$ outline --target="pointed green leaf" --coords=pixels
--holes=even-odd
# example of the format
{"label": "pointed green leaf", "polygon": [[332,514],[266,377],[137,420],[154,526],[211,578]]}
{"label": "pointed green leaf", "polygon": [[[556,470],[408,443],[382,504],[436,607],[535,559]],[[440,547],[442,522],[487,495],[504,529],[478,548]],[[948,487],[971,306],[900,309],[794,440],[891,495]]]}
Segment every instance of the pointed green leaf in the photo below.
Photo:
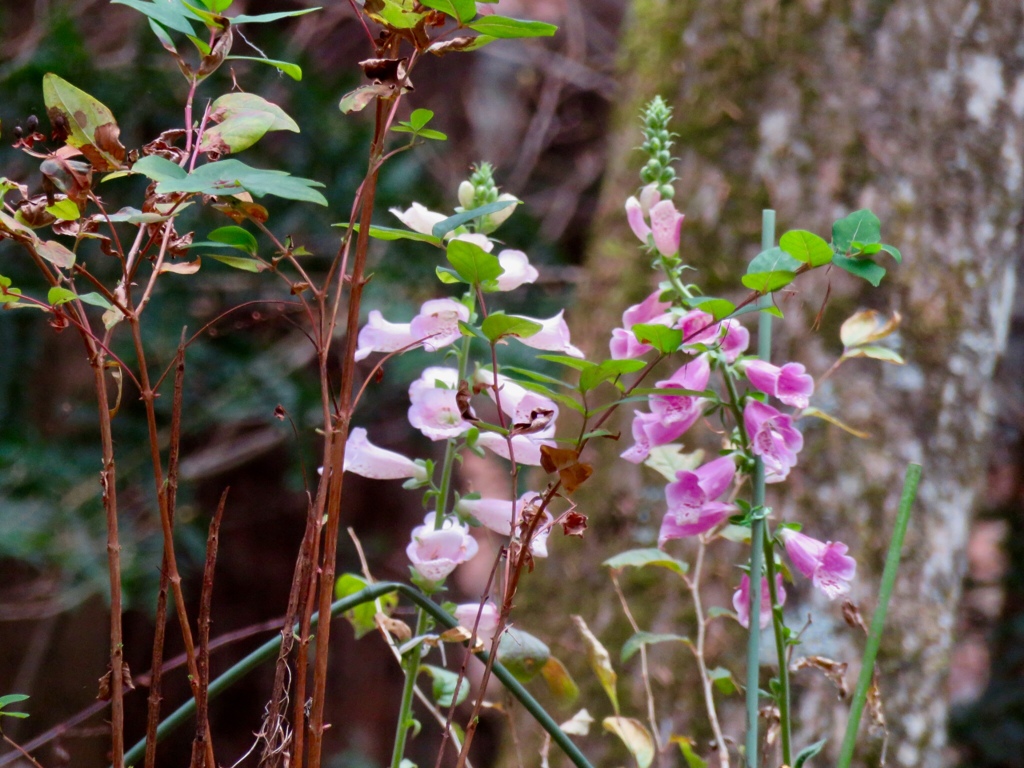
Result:
{"label": "pointed green leaf", "polygon": [[672,736],[671,741],[678,744],[685,760],[687,768],[707,768],[707,763],[693,751],[693,740],[687,737],[677,736]]}
{"label": "pointed green leaf", "polygon": [[269,130],[285,130],[300,133],[299,126],[282,108],[253,93],[236,92],[223,95],[216,99],[211,105],[211,117],[221,120],[226,120],[236,116],[253,112],[268,113],[273,119]]}
{"label": "pointed green leaf", "polygon": [[462,240],[453,240],[448,243],[447,250],[447,259],[462,278],[472,285],[484,283],[495,279],[504,272],[496,256],[486,252],[476,244]]}
{"label": "pointed green leaf", "polygon": [[94,292],[79,295],[79,300],[87,304],[109,310],[113,308],[113,306],[105,297],[98,293]]}
{"label": "pointed green leaf", "polygon": [[229,159],[203,165],[190,173],[183,179],[169,179],[158,183],[157,191],[164,194],[173,192],[200,193],[210,195],[233,195],[244,190],[258,197],[269,194],[284,198],[315,203],[326,206],[328,200],[312,188],[325,186],[319,182],[292,176],[282,171],[259,169],[251,167],[235,159]]}
{"label": "pointed green leaf", "polygon": [[454,18],[462,24],[473,19],[477,15],[476,0],[421,0],[421,4],[432,9],[439,10]]}
{"label": "pointed green leaf", "polygon": [[199,150],[203,152],[213,152],[223,155],[240,152],[252,146],[270,130],[275,118],[266,112],[250,111],[229,117],[219,124],[213,125],[206,129],[201,138]]}
{"label": "pointed green leaf", "polygon": [[679,349],[683,341],[682,330],[658,324],[635,324],[630,330],[641,343],[649,344],[662,354],[668,354]]}
{"label": "pointed green leaf", "polygon": [[502,636],[499,642],[498,657],[502,663],[516,679],[523,683],[528,682],[539,673],[550,657],[550,651],[547,645],[534,636],[518,628],[509,628]]}
{"label": "pointed green leaf", "polygon": [[603,565],[616,569],[621,569],[627,567],[637,567],[654,566],[666,568],[680,575],[684,575],[688,570],[687,564],[668,555],[660,549],[654,548],[644,548],[631,550],[616,555],[604,561]]}
{"label": "pointed green leaf", "polygon": [[232,225],[219,228],[214,230],[209,233],[208,237],[211,241],[225,244],[229,246],[246,252],[252,255],[256,254],[258,246],[256,239],[251,233],[239,226]]}
{"label": "pointed green leaf", "polygon": [[507,315],[501,312],[493,312],[481,323],[481,330],[488,340],[492,343],[506,336],[513,336],[519,338],[527,338],[539,332],[542,327],[540,323],[524,318],[512,315]]}
{"label": "pointed green leaf", "polygon": [[765,294],[773,292],[791,283],[795,278],[795,273],[790,271],[771,271],[744,275],[741,279],[741,283],[746,287],[759,293]]}
{"label": "pointed green leaf", "polygon": [[626,662],[639,651],[641,647],[666,642],[681,642],[689,644],[691,642],[688,637],[667,633],[654,633],[641,631],[636,633],[629,638],[623,646],[621,651],[620,658],[622,663]]}
{"label": "pointed green leaf", "polygon": [[738,688],[730,671],[722,667],[717,667],[708,671],[708,677],[719,691],[725,695],[729,695],[736,692]]}
{"label": "pointed green leaf", "polygon": [[[428,234],[419,233],[411,230],[401,229],[383,226],[371,225],[369,234],[373,238],[387,241],[400,240],[410,240],[430,243],[436,245],[441,245],[441,239]],[[338,223],[331,226],[343,228],[349,228],[349,223]],[[354,232],[359,232],[359,224],[355,224],[352,228]]]}
{"label": "pointed green leaf", "polygon": [[288,62],[260,57],[230,55],[225,57],[228,60],[241,60],[259,62],[276,68],[296,81],[302,81],[302,70],[298,65]]}
{"label": "pointed green leaf", "polygon": [[434,237],[442,238],[449,232],[477,218],[502,210],[511,205],[518,205],[520,200],[501,200],[467,211],[456,214],[441,221],[434,225],[431,233]]}
{"label": "pointed green leaf", "polygon": [[459,675],[449,670],[431,665],[425,664],[420,666],[420,670],[430,675],[432,679],[432,693],[435,703],[442,707],[449,707],[460,704],[467,698],[470,686],[467,678],[463,676],[457,694],[456,687],[459,682]]}
{"label": "pointed green leaf", "polygon": [[557,30],[557,26],[545,22],[522,20],[495,15],[481,17],[466,25],[476,31],[496,38],[505,39],[553,36]]}
{"label": "pointed green leaf", "polygon": [[313,7],[304,9],[253,15],[243,14],[233,17],[229,17],[230,22],[234,25],[249,23],[266,23],[275,21],[284,18],[299,16],[321,10],[321,7]]}
{"label": "pointed green leaf", "polygon": [[794,768],[801,768],[807,760],[821,752],[828,739],[822,739],[800,751],[795,758],[794,763]]}
{"label": "pointed green leaf", "polygon": [[872,285],[877,287],[886,273],[885,268],[867,259],[848,258],[838,254],[833,257],[833,264],[838,267],[850,273],[867,281]]}
{"label": "pointed green leaf", "polygon": [[746,271],[747,274],[769,273],[777,271],[785,271],[794,272],[801,267],[802,263],[794,258],[780,247],[773,247],[758,254],[750,263]]}
{"label": "pointed green leaf", "polygon": [[435,268],[435,273],[439,280],[444,284],[455,284],[466,283],[455,270],[448,267],[439,266]]}
{"label": "pointed green leaf", "polygon": [[595,388],[605,381],[611,380],[621,375],[636,372],[647,366],[643,360],[624,359],[622,360],[606,360],[597,365],[582,372],[580,377],[579,386],[582,391],[588,391]]}
{"label": "pointed green leaf", "polygon": [[886,244],[881,244],[881,250],[891,255],[897,263],[902,263],[902,257],[901,253],[898,248],[892,245]]}
{"label": "pointed green leaf", "polygon": [[813,233],[803,230],[791,230],[782,235],[779,242],[779,247],[798,261],[809,264],[813,267],[821,266],[830,262],[833,255],[833,249],[824,239]]}
{"label": "pointed green leaf", "polygon": [[0,709],[8,704],[15,703],[27,700],[30,696],[23,694],[9,694],[0,696]]}
{"label": "pointed green leaf", "polygon": [[47,300],[50,305],[55,306],[75,300],[77,298],[75,293],[67,289],[60,286],[52,286],[47,293]]}
{"label": "pointed green leaf", "polygon": [[158,0],[154,2],[146,2],[142,0],[112,0],[113,3],[126,5],[144,14],[151,19],[169,28],[187,35],[195,35],[195,28],[191,25],[190,20],[200,21],[199,17],[176,0]]}
{"label": "pointed green leaf", "polygon": [[264,263],[251,258],[213,254],[205,254],[206,257],[215,260],[233,268],[245,271],[256,273],[263,271],[268,268]]}
{"label": "pointed green leaf", "polygon": [[59,219],[72,221],[80,218],[80,212],[75,202],[68,198],[55,202],[55,204],[47,206],[45,210],[52,215]]}
{"label": "pointed green leaf", "polygon": [[706,296],[700,296],[687,300],[686,304],[691,307],[712,315],[715,321],[719,321],[728,316],[736,309],[736,305],[727,300],[719,298]]}
{"label": "pointed green leaf", "polygon": [[188,176],[187,171],[168,159],[158,155],[148,155],[141,158],[134,163],[131,169],[133,173],[140,173],[157,182],[184,179]]}
{"label": "pointed green leaf", "polygon": [[868,209],[860,209],[833,223],[832,242],[834,247],[839,253],[844,255],[851,251],[853,242],[858,241],[862,243],[879,243],[881,239],[879,219]]}
{"label": "pointed green leaf", "polygon": [[[368,601],[357,606],[349,611],[345,612],[344,616],[352,626],[357,639],[376,629],[375,617],[377,613],[377,606],[375,601]],[[335,581],[335,599],[343,599],[364,589],[368,584],[362,577],[351,573],[345,573]],[[389,616],[398,602],[397,593],[389,593],[379,598],[382,612]]]}

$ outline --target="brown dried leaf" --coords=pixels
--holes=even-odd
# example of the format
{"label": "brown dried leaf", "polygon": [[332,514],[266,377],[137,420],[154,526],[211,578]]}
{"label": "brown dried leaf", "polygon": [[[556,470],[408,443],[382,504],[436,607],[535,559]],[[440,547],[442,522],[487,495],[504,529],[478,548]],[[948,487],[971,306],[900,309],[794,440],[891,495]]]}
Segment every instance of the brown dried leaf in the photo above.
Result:
{"label": "brown dried leaf", "polygon": [[848,600],[844,600],[842,606],[842,614],[845,621],[850,627],[861,629],[865,635],[869,634],[867,625],[864,620],[855,604]]}
{"label": "brown dried leaf", "polygon": [[582,537],[587,527],[587,516],[575,511],[570,511],[564,515],[561,522],[563,529],[564,535]]}
{"label": "brown dried leaf", "polygon": [[408,625],[400,620],[392,618],[383,613],[377,612],[374,617],[377,625],[395,637],[401,642],[405,642],[412,638],[412,630]]}
{"label": "brown dried leaf", "polygon": [[845,675],[848,665],[844,662],[840,662],[821,656],[809,656],[797,660],[793,666],[793,670],[816,669],[824,674],[836,687],[839,699],[846,699],[849,694],[845,679]]}

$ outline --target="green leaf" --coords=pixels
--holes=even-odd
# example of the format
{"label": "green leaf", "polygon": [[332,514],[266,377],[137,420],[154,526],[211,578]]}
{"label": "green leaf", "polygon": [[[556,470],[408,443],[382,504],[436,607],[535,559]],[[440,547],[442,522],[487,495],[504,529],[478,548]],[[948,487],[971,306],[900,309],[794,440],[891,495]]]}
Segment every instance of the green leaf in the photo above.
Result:
{"label": "green leaf", "polygon": [[853,242],[858,241],[862,243],[879,243],[881,239],[879,219],[869,210],[861,209],[850,214],[834,223],[832,231],[832,243],[835,249],[841,254],[846,254],[851,251]]}
{"label": "green leaf", "polygon": [[572,385],[557,378],[540,372],[534,371],[516,366],[501,366],[502,372],[508,372],[527,377],[537,382],[574,389]]}
{"label": "green leaf", "polygon": [[456,271],[448,267],[439,266],[435,268],[435,273],[439,280],[444,284],[458,284],[466,282],[458,275]]}
{"label": "green leaf", "polygon": [[[375,617],[377,612],[376,602],[368,601],[357,606],[343,615],[351,624],[357,639],[376,629]],[[345,573],[336,580],[334,590],[336,599],[343,599],[364,589],[368,584],[365,579],[355,574]],[[389,615],[399,601],[396,593],[390,593],[379,598],[382,612]]]}
{"label": "green leaf", "polygon": [[744,275],[741,279],[741,283],[746,287],[761,294],[767,294],[775,291],[791,283],[795,278],[795,273],[790,271],[774,271],[772,272],[763,272]]}
{"label": "green leaf", "polygon": [[553,36],[557,30],[557,26],[545,22],[522,20],[490,14],[465,25],[476,31],[496,38],[505,39]]}
{"label": "green leaf", "polygon": [[863,259],[849,258],[838,254],[833,257],[833,264],[838,267],[850,273],[867,281],[872,285],[877,287],[886,273],[885,268],[867,259]]}
{"label": "green leaf", "polygon": [[544,360],[556,363],[581,371],[594,367],[596,365],[588,361],[563,355],[551,354],[536,355],[538,359]]}
{"label": "green leaf", "polygon": [[616,716],[605,718],[602,723],[604,729],[618,736],[633,756],[639,768],[649,768],[653,762],[655,755],[655,747],[653,739],[644,725],[636,719]]}
{"label": "green leaf", "polygon": [[46,206],[45,210],[52,215],[59,219],[64,220],[73,221],[80,218],[80,212],[75,202],[68,198],[56,202],[52,205]]}
{"label": "green leaf", "polygon": [[446,669],[428,664],[420,665],[420,670],[432,676],[432,693],[435,703],[442,707],[449,707],[460,704],[467,698],[470,687],[468,679],[464,676],[459,687],[458,693],[456,695],[456,687],[459,682],[459,674]]}
{"label": "green leaf", "polygon": [[559,705],[564,707],[571,706],[577,699],[579,695],[579,690],[578,686],[567,669],[561,661],[552,655],[541,669],[541,674]]}
{"label": "green leaf", "polygon": [[218,125],[214,125],[206,129],[202,136],[199,149],[203,152],[215,152],[222,155],[240,152],[252,146],[270,130],[274,120],[273,116],[265,112],[252,111],[226,119]]}
{"label": "green leaf", "polygon": [[693,741],[687,737],[673,736],[671,740],[678,744],[685,760],[687,768],[707,768],[707,763],[693,751]]}
{"label": "green leaf", "polygon": [[449,232],[477,218],[500,211],[509,206],[519,204],[520,200],[503,200],[490,203],[471,210],[458,213],[439,222],[433,226],[431,234],[435,237],[442,238]]}
{"label": "green leaf", "polygon": [[230,55],[225,57],[226,60],[242,60],[259,62],[276,68],[296,81],[302,81],[302,71],[300,67],[293,63],[259,57]]}
{"label": "green leaf", "polygon": [[229,17],[230,22],[234,25],[249,23],[266,23],[275,21],[284,18],[293,17],[302,15],[321,10],[321,6],[298,10],[252,15],[243,14],[233,17]]}
{"label": "green leaf", "polygon": [[616,569],[621,569],[627,567],[637,567],[654,566],[666,568],[680,575],[684,575],[688,570],[687,564],[674,558],[657,548],[643,548],[630,550],[614,556],[604,561],[603,565]]}
{"label": "green leaf", "polygon": [[188,175],[186,171],[175,163],[159,155],[147,155],[134,163],[131,169],[133,173],[140,173],[157,182],[185,179]]}
{"label": "green leaf", "polygon": [[[442,240],[429,234],[424,234],[410,230],[393,228],[384,226],[371,225],[369,233],[372,238],[388,241],[401,240],[410,240],[430,243],[434,245],[440,245]],[[339,223],[332,226],[344,228],[349,227],[349,223]],[[360,224],[356,224],[352,227],[355,232],[359,232]]]}
{"label": "green leaf", "polygon": [[421,4],[432,9],[439,10],[454,18],[461,23],[472,20],[477,14],[476,4],[475,0],[421,0]]}
{"label": "green leaf", "polygon": [[220,96],[211,105],[211,117],[216,116],[223,120],[242,114],[250,112],[259,112],[271,115],[273,119],[270,130],[285,130],[300,133],[299,126],[281,107],[253,93],[235,92]]}
{"label": "green leaf", "polygon": [[774,247],[759,253],[750,263],[746,271],[747,274],[769,273],[777,271],[787,271],[794,272],[801,267],[802,263],[794,258],[780,247]]}
{"label": "green leaf", "polygon": [[581,616],[572,614],[572,619],[583,639],[586,647],[588,661],[592,670],[594,671],[610,701],[616,714],[620,711],[617,696],[617,675],[612,665],[610,654],[599,640],[591,631]]}
{"label": "green leaf", "polygon": [[828,739],[821,739],[821,740],[807,747],[799,752],[795,758],[794,763],[794,768],[801,768],[808,759],[817,755],[823,748]]}
{"label": "green leaf", "polygon": [[427,109],[416,109],[410,114],[409,124],[414,130],[418,130],[426,126],[434,116],[434,111]]}
{"label": "green leaf", "polygon": [[112,0],[113,3],[126,5],[144,14],[151,19],[174,30],[190,36],[195,34],[195,30],[189,20],[202,21],[199,17],[176,0],[161,0],[157,2],[146,2],[142,0]]}
{"label": "green leaf", "polygon": [[119,141],[119,128],[110,110],[92,96],[52,73],[47,73],[43,79],[43,97],[52,123],[65,122],[68,130],[67,144],[81,150],[93,167],[100,171],[110,171],[119,169],[124,165],[126,154],[125,148]]}
{"label": "green leaf", "polygon": [[506,336],[513,336],[519,338],[527,338],[539,332],[542,327],[540,323],[524,318],[512,315],[507,315],[502,312],[493,312],[481,323],[481,330],[488,340],[492,343]]}
{"label": "green leaf", "polygon": [[905,363],[901,355],[895,351],[886,347],[871,345],[866,345],[846,349],[841,357],[845,358],[864,357],[901,365]]}
{"label": "green leaf", "polygon": [[708,671],[708,677],[719,691],[725,695],[729,695],[739,690],[730,671],[722,667],[717,667]]}
{"label": "green leaf", "polygon": [[41,241],[36,244],[36,251],[41,257],[60,268],[69,269],[74,265],[76,258],[74,253],[60,243],[54,240]]}
{"label": "green leaf", "polygon": [[902,257],[901,253],[897,247],[887,244],[881,244],[881,250],[891,255],[897,263],[902,263]]}
{"label": "green leaf", "polygon": [[241,227],[232,225],[219,228],[214,230],[209,233],[208,237],[211,241],[224,244],[246,252],[251,255],[255,255],[257,251],[257,242],[255,237],[249,232]]}
{"label": "green leaf", "polygon": [[822,238],[815,234],[804,230],[791,230],[782,235],[779,242],[779,247],[798,261],[809,264],[813,267],[821,266],[830,262],[834,253],[831,246]]}
{"label": "green leaf", "polygon": [[67,289],[60,286],[52,286],[47,293],[47,300],[50,305],[55,306],[75,300],[77,298],[75,293]]}
{"label": "green leaf", "polygon": [[282,171],[260,169],[254,168],[234,159],[229,159],[203,165],[190,173],[183,179],[169,179],[158,183],[157,191],[162,194],[175,192],[198,193],[217,196],[232,195],[244,190],[258,197],[269,194],[288,199],[311,202],[326,206],[328,201],[312,187],[324,187],[320,182],[292,176]]}
{"label": "green leaf", "polygon": [[0,708],[12,703],[24,701],[31,697],[27,695],[23,694],[9,694],[0,696]]}
{"label": "green leaf", "polygon": [[668,354],[679,349],[683,341],[682,330],[658,324],[636,324],[630,329],[639,342],[652,345],[656,350],[663,354]]}
{"label": "green leaf", "polygon": [[222,263],[233,268],[245,271],[256,273],[264,271],[268,267],[262,262],[254,259],[242,257],[212,254],[205,254],[205,256]]}
{"label": "green leaf", "polygon": [[524,683],[528,682],[540,672],[550,657],[550,651],[547,645],[534,636],[518,628],[510,627],[502,636],[499,642],[498,657],[502,663],[517,680]]}
{"label": "green leaf", "polygon": [[422,129],[416,132],[416,135],[423,138],[440,141],[447,141],[447,134],[431,129]]}
{"label": "green leaf", "polygon": [[727,300],[719,298],[706,296],[700,296],[687,300],[686,304],[691,307],[712,315],[715,321],[719,321],[724,318],[730,315],[736,308],[735,304]]}
{"label": "green leaf", "polygon": [[655,633],[640,631],[631,636],[622,647],[620,658],[622,663],[626,662],[644,646],[666,642],[682,642],[687,644],[691,642],[687,637],[669,633]]}
{"label": "green leaf", "polygon": [[[485,283],[494,280],[504,272],[496,256],[486,252],[476,244],[462,240],[453,240],[448,243],[447,250],[447,258],[451,265],[466,282],[472,285]],[[434,232],[436,237],[437,227]]]}
{"label": "green leaf", "polygon": [[362,85],[347,93],[342,97],[339,103],[339,108],[342,113],[348,114],[362,110],[377,98],[385,98],[393,94],[390,86],[383,84],[376,83]]}
{"label": "green leaf", "polygon": [[112,309],[113,306],[105,297],[98,293],[94,292],[89,292],[91,293],[82,294],[78,297],[80,301],[90,305],[100,307],[106,310]]}
{"label": "green leaf", "polygon": [[583,371],[580,377],[579,388],[583,391],[592,390],[605,381],[614,379],[623,374],[636,372],[647,366],[642,360],[627,359],[621,360],[606,360],[594,366]]}

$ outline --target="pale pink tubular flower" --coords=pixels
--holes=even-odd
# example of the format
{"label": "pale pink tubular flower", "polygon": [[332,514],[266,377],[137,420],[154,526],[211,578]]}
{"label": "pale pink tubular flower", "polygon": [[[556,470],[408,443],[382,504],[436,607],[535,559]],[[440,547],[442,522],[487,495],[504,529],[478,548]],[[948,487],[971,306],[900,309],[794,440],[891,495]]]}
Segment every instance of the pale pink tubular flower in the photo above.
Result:
{"label": "pale pink tubular flower", "polygon": [[658,300],[662,291],[656,290],[642,302],[627,309],[622,315],[623,327],[613,329],[610,350],[612,359],[630,359],[638,357],[654,349],[651,345],[639,342],[630,329],[637,324],[659,324],[671,326],[674,321],[673,316],[668,312],[672,303]]}
{"label": "pale pink tubular flower", "polygon": [[357,362],[364,359],[374,352],[392,352],[414,344],[418,337],[411,332],[410,323],[392,323],[384,319],[381,313],[377,310],[371,310],[368,316],[367,323],[359,332],[357,349],[354,358]]}
{"label": "pale pink tubular flower", "polygon": [[[530,391],[517,382],[499,373],[497,379],[502,411],[511,418],[513,424],[525,424],[536,423],[542,416],[547,423],[544,436],[553,436],[555,422],[559,412],[557,404],[546,396]],[[486,391],[492,400],[496,399],[493,387],[495,382],[494,375],[490,370],[482,368],[473,376],[478,385],[486,386]]]}
{"label": "pale pink tubular flower", "polygon": [[737,510],[734,504],[714,501],[729,489],[735,475],[735,462],[730,456],[724,456],[707,463],[693,471],[682,470],[676,473],[677,480],[666,486],[665,493],[668,509],[661,526],[658,542],[661,547],[668,540],[693,536],[707,532]]}
{"label": "pale pink tubular flower", "polygon": [[344,470],[371,479],[396,479],[413,478],[421,482],[427,481],[427,474],[424,466],[398,453],[375,446],[369,442],[366,429],[361,427],[355,427],[351,429],[345,451]]}
{"label": "pale pink tubular flower", "polygon": [[[469,499],[460,499],[455,506],[455,511],[462,515],[472,517],[489,529],[506,536],[515,536],[522,519],[522,514],[525,507],[539,502],[541,498],[536,492],[528,491],[515,502],[513,518],[513,504],[510,500],[491,498]],[[547,557],[547,542],[552,516],[545,511],[543,521],[538,524],[531,542],[531,553],[537,557]]]}
{"label": "pale pink tubular flower", "polygon": [[651,230],[655,246],[662,255],[668,257],[673,256],[678,253],[680,245],[681,227],[685,216],[677,211],[674,204],[671,200],[662,200],[651,207],[650,212]]}
{"label": "pale pink tubular flower", "polygon": [[761,360],[753,360],[746,363],[744,371],[751,384],[761,391],[778,398],[785,404],[802,409],[808,407],[810,397],[814,391],[814,381],[801,363],[788,363],[780,367]]}
{"label": "pale pink tubular flower", "polygon": [[462,333],[458,325],[460,321],[468,322],[470,315],[468,308],[460,302],[446,298],[425,301],[419,313],[410,324],[410,331],[415,339],[424,339],[423,346],[426,351],[432,352],[449,345],[461,338]]}
{"label": "pale pink tubular flower", "polygon": [[490,639],[497,628],[499,621],[499,610],[497,605],[489,599],[482,604],[476,602],[457,605],[452,613],[461,626],[471,630],[476,627],[477,637]]}
{"label": "pale pink tubular flower", "polygon": [[654,291],[641,302],[628,308],[623,314],[622,319],[624,328],[629,328],[636,324],[647,324],[657,322],[664,318],[671,306],[671,302],[660,300],[661,289]]}
{"label": "pale pink tubular flower", "polygon": [[830,599],[849,592],[849,583],[856,575],[856,561],[847,555],[848,547],[840,542],[823,542],[788,528],[783,528],[778,532],[784,542],[787,553],[795,568],[806,577]]}
{"label": "pale pink tubular flower", "polygon": [[403,211],[397,208],[392,208],[388,210],[398,218],[408,228],[418,233],[428,235],[432,234],[432,227],[448,217],[444,214],[431,211],[415,201],[409,208]]}
{"label": "pale pink tubular flower", "polygon": [[[540,449],[543,444],[552,447],[556,447],[556,442],[552,439],[553,435],[553,429],[551,434],[538,433],[534,434],[516,434],[511,439],[516,463],[531,466],[541,466],[541,461]],[[510,456],[506,437],[495,432],[482,431],[477,440],[477,444],[491,451],[505,459],[510,461]]]}
{"label": "pale pink tubular flower", "polygon": [[498,291],[511,291],[527,283],[534,283],[539,276],[538,270],[531,265],[526,254],[522,251],[510,249],[504,249],[498,253],[497,257],[500,265],[504,271],[496,280]]}
{"label": "pale pink tubular flower", "polygon": [[493,249],[494,245],[493,241],[485,235],[480,233],[463,233],[454,236],[450,239],[466,241],[479,247],[489,254]]}
{"label": "pale pink tubular flower", "polygon": [[[733,593],[733,604],[740,624],[747,629],[750,625],[750,577],[745,573],[741,579],[740,584]],[[761,602],[759,608],[759,625],[761,629],[765,629],[771,621],[772,607],[768,580],[762,576],[760,580],[761,588]],[[786,597],[786,593],[783,587],[783,581],[782,574],[776,572],[776,590],[778,602],[780,606],[784,604]]]}
{"label": "pale pink tubular flower", "polygon": [[458,375],[454,369],[434,366],[425,369],[419,378],[410,385],[409,392],[411,405],[408,411],[408,419],[411,425],[420,430],[424,435],[433,440],[440,440],[458,436],[470,428],[471,424],[463,419],[456,398],[457,393]]}
{"label": "pale pink tubular flower", "polygon": [[468,527],[448,518],[441,529],[434,529],[434,513],[426,515],[424,524],[413,529],[406,553],[415,569],[426,579],[432,582],[439,582],[449,575],[457,565],[467,561],[477,554],[478,544],[469,531]]}
{"label": "pale pink tubular flower", "polygon": [[646,245],[651,234],[651,229],[645,219],[645,213],[640,201],[635,197],[631,197],[626,200],[625,208],[627,216],[627,221],[634,234]]}
{"label": "pale pink tubular flower", "polygon": [[754,454],[760,456],[764,462],[766,483],[775,483],[785,480],[793,466],[797,464],[797,455],[803,446],[803,435],[794,427],[792,418],[761,402],[751,399],[747,403],[744,409],[744,425]]}
{"label": "pale pink tubular flower", "polygon": [[572,357],[583,358],[584,354],[581,350],[571,344],[569,330],[563,316],[564,309],[556,315],[547,319],[532,318],[523,316],[524,318],[538,323],[542,326],[540,331],[531,336],[520,338],[516,337],[518,341],[533,348],[545,351],[558,352]]}

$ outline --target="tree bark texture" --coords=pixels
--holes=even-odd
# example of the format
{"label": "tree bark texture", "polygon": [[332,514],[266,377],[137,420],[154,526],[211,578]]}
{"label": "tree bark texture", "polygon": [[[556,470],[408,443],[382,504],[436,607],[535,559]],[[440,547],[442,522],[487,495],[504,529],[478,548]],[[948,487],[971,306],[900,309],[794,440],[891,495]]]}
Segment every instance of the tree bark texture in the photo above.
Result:
{"label": "tree bark texture", "polygon": [[[992,414],[992,376],[1006,339],[1022,237],[1022,161],[1024,142],[1024,7],[1016,0],[850,0],[785,2],[634,0],[621,53],[624,82],[613,119],[609,169],[596,221],[574,332],[588,350],[607,349],[607,338],[593,333],[619,324],[619,313],[650,290],[653,278],[620,207],[638,183],[639,109],[658,92],[674,105],[679,175],[676,203],[685,214],[683,255],[708,293],[728,292],[758,249],[761,208],[777,209],[780,229],[805,228],[829,238],[831,221],[866,206],[882,219],[884,241],[898,245],[905,257],[877,290],[837,270],[803,281],[780,303],[787,320],[776,325],[775,361],[799,359],[818,376],[840,352],[837,325],[859,307],[901,312],[903,368],[864,360],[848,363],[818,391],[815,404],[872,435],[863,441],[810,418],[800,421],[806,440],[799,472],[783,489],[769,488],[776,519],[800,520],[809,535],[848,543],[860,566],[852,597],[870,621],[905,468],[912,461],[923,464],[924,474],[879,662],[889,732],[887,765],[931,767],[947,765],[945,679],[971,512],[983,479]],[[586,557],[627,548],[620,529],[627,524],[636,542],[656,528],[663,506],[657,481],[620,463],[586,499],[591,520]],[[843,625],[838,608],[798,585],[786,612],[793,625],[813,608],[814,619],[797,654],[814,653],[851,662],[851,682],[864,638]],[[835,756],[847,709],[829,687],[798,672],[796,749],[826,736]],[[877,765],[882,742],[862,728],[858,757],[864,765]],[[665,631],[666,611],[681,605],[675,598],[658,606],[653,631]],[[829,298],[820,332],[805,334],[828,291]]]}

